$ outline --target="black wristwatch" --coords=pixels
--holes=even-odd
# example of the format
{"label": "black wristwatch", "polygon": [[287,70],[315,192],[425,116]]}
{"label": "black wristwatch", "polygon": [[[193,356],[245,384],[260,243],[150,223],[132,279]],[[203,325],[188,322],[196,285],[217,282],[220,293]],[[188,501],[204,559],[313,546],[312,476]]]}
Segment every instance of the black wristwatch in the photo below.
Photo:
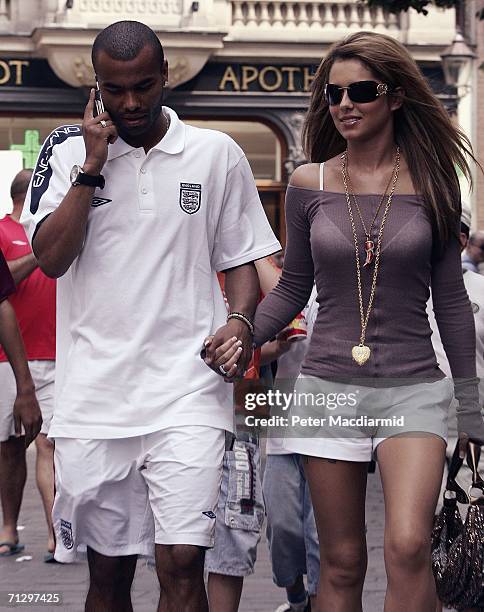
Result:
{"label": "black wristwatch", "polygon": [[96,176],[85,173],[82,167],[78,165],[74,165],[70,173],[71,186],[85,185],[93,187],[98,187],[103,189],[105,185],[105,180],[102,174]]}

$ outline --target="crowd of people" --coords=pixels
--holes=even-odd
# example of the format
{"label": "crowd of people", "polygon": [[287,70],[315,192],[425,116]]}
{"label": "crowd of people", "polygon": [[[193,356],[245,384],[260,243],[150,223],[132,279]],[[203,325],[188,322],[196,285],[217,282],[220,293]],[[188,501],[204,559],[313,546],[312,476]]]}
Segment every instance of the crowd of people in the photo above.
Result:
{"label": "crowd of people", "polygon": [[[140,22],[122,21],[101,30],[91,48],[97,88],[91,90],[81,125],[60,126],[46,139],[33,172],[23,170],[12,182],[13,211],[0,222],[0,439],[0,491],[3,512],[0,557],[12,556],[24,549],[16,530],[26,475],[25,449],[35,439],[37,481],[47,520],[45,563],[71,563],[85,550],[90,571],[86,611],[132,611],[131,587],[139,555],[150,558],[160,582],[159,612],[238,612],[244,577],[252,573],[265,516],[274,582],[286,591],[287,600],[277,612],[357,612],[361,609],[367,559],[365,509],[367,473],[377,460],[385,497],[385,565],[388,581],[384,611],[432,612],[439,609],[430,561],[430,535],[443,480],[451,409],[451,437],[457,438],[462,457],[470,440],[483,445],[484,313],[484,232],[470,233],[470,210],[461,200],[457,168],[471,181],[474,158],[469,140],[454,125],[405,47],[388,36],[362,31],[332,45],[315,75],[302,137],[308,161],[291,175],[285,203],[287,236],[282,271],[272,256],[282,249],[264,213],[248,161],[239,146],[224,133],[192,127],[163,103],[169,68],[157,35]],[[290,400],[267,411],[269,389]],[[261,437],[267,437],[262,475]],[[248,408],[249,393],[260,405]]]}

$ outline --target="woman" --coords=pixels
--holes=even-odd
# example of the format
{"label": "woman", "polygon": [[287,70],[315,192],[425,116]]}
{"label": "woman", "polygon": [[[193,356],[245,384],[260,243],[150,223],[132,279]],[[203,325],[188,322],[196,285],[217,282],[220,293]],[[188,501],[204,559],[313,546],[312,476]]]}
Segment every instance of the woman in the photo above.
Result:
{"label": "woman", "polygon": [[304,308],[315,280],[318,292],[319,311],[298,388],[317,385],[327,393],[357,393],[356,415],[386,416],[399,426],[330,427],[324,424],[308,437],[285,437],[286,450],[304,454],[320,542],[321,570],[318,600],[319,612],[359,612],[366,566],[365,507],[367,465],[376,450],[384,491],[386,519],[384,547],[388,584],[384,611],[428,612],[436,608],[436,594],[430,567],[430,533],[443,471],[446,441],[446,412],[454,390],[436,363],[425,306],[432,286],[434,309],[454,379],[455,393],[460,402],[458,425],[463,453],[469,438],[484,443],[484,427],[477,399],[474,326],[471,307],[462,280],[458,235],[460,195],[457,166],[470,178],[466,155],[471,155],[469,142],[454,126],[405,48],[390,37],[361,31],[333,46],[317,71],[304,130],[306,153],[312,163],[299,167],[291,177],[286,199],[287,245],[281,282],[258,307],[255,322],[255,342],[259,346],[272,337]]}

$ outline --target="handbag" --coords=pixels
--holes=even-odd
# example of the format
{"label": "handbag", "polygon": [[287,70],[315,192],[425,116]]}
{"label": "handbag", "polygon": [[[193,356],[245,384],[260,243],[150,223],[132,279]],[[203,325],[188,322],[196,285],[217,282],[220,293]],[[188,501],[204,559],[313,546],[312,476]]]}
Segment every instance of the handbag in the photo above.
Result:
{"label": "handbag", "polygon": [[[431,537],[431,553],[432,567],[439,599],[447,606],[459,610],[479,605],[479,601],[483,599],[484,521],[484,482],[478,471],[478,466],[481,448],[473,442],[469,442],[467,454],[467,463],[472,472],[472,483],[466,493],[455,479],[464,461],[459,456],[459,445],[457,441],[449,468],[446,486],[443,496],[444,500],[442,509],[435,519]],[[466,519],[462,521],[457,503],[468,505]]]}

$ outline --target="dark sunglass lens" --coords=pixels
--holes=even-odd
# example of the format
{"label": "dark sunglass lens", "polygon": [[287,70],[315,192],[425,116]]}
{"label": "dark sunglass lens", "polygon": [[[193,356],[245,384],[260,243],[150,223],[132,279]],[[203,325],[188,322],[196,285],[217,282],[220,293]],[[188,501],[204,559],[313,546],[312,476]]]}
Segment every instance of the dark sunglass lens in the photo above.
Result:
{"label": "dark sunglass lens", "polygon": [[351,84],[348,91],[350,99],[354,102],[361,103],[366,103],[374,101],[378,96],[377,83],[372,81],[361,81],[356,83]]}
{"label": "dark sunglass lens", "polygon": [[327,84],[326,89],[326,94],[327,100],[329,105],[335,105],[340,104],[343,96],[343,91],[337,85],[333,84]]}

